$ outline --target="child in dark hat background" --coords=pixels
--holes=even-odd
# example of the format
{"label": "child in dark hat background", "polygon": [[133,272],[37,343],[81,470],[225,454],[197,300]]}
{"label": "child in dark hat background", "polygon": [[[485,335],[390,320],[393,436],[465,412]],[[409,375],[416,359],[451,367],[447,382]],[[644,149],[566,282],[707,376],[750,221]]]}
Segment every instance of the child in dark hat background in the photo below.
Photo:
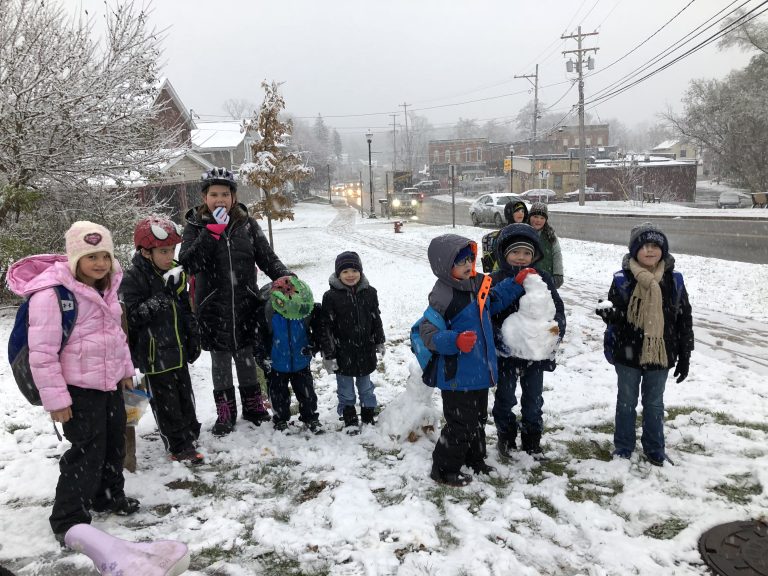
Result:
{"label": "child in dark hat background", "polygon": [[[509,457],[515,448],[519,428],[521,433],[522,449],[532,455],[541,454],[541,437],[543,430],[543,371],[554,372],[556,365],[554,358],[536,360],[510,355],[500,335],[501,326],[508,317],[519,312],[520,300],[492,317],[497,339],[497,346],[500,351],[498,361],[498,381],[492,413],[498,434],[497,448],[501,456]],[[507,226],[502,230],[497,243],[497,257],[500,263],[499,270],[491,275],[494,285],[508,278],[517,278],[532,266],[534,271],[529,273],[538,273],[550,291],[555,311],[554,317],[545,318],[557,322],[558,337],[562,340],[566,329],[566,320],[563,302],[558,293],[552,275],[538,268],[542,253],[539,236],[529,224],[518,223]],[[516,404],[516,386],[519,377],[521,391],[521,420],[519,426],[513,409]]]}
{"label": "child in dark hat background", "polygon": [[669,371],[673,366],[677,384],[688,376],[690,357],[694,344],[691,308],[681,274],[674,269],[675,261],[669,250],[669,243],[665,234],[650,222],[631,229],[628,253],[623,258],[621,270],[614,275],[606,303],[600,302],[596,312],[610,327],[613,336],[612,342],[606,339],[606,356],[611,359],[617,374],[617,400],[615,416],[614,457],[630,459],[636,443],[636,406],[641,393],[643,410],[641,443],[646,457],[653,465],[662,466],[667,457],[663,430],[664,410],[663,396]]}
{"label": "child in dark hat background", "polygon": [[558,289],[563,285],[564,277],[561,248],[558,239],[554,230],[548,221],[548,209],[547,204],[540,202],[533,203],[529,212],[528,220],[531,226],[536,230],[539,235],[542,252],[542,257],[538,264],[538,269],[548,272],[553,278]]}
{"label": "child in dark hat background", "polygon": [[346,251],[336,256],[334,273],[329,277],[330,289],[324,293],[322,302],[323,322],[321,345],[324,366],[328,372],[336,373],[338,403],[337,411],[349,433],[356,431],[359,423],[356,407],[355,386],[359,395],[361,420],[365,424],[374,424],[374,417],[377,401],[370,375],[377,367],[377,353],[383,357],[385,353],[385,338],[376,289],[370,285],[364,273],[360,257],[356,252]]}
{"label": "child in dark hat background", "polygon": [[[496,256],[496,251],[495,249],[500,230],[496,230],[483,236],[481,242],[483,253],[481,260],[483,272],[490,273],[498,269],[499,265]],[[528,209],[526,204],[521,200],[515,200],[507,203],[504,210],[505,217],[507,224],[520,223],[528,223]]]}

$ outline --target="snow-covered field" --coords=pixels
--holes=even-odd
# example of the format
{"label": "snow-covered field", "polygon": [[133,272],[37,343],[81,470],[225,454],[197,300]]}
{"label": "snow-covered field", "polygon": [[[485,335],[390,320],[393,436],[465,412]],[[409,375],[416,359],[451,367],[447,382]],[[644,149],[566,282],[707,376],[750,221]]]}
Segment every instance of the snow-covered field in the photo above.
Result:
{"label": "snow-covered field", "polygon": [[[670,377],[666,394],[668,451],[677,466],[652,467],[636,455],[629,461],[611,461],[615,374],[602,357],[602,322],[593,312],[597,299],[604,296],[625,249],[616,246],[561,239],[567,279],[562,291],[569,326],[555,373],[545,375],[545,448],[549,461],[540,463],[523,453],[502,462],[495,451],[496,433],[491,421],[487,429],[490,462],[499,472],[461,489],[440,487],[428,478],[436,432],[409,442],[401,434],[415,411],[431,412],[417,398],[420,384],[404,397],[412,356],[406,339],[410,325],[419,317],[434,279],[425,256],[430,238],[453,229],[406,224],[403,234],[393,234],[391,223],[381,220],[361,221],[355,210],[300,203],[294,221],[275,225],[275,249],[285,263],[308,282],[320,301],[337,253],[352,248],[360,253],[366,275],[379,292],[388,352],[373,377],[386,426],[366,427],[358,437],[341,433],[335,410],[335,380],[322,369],[319,358],[312,363],[322,420],[330,433],[315,437],[297,428],[290,436],[241,422],[232,435],[218,440],[208,432],[215,418],[210,381],[210,357],[205,353],[191,369],[204,431],[200,443],[207,464],[193,469],[167,461],[150,414],[138,424],[138,472],[126,473],[128,494],[142,499],[141,512],[128,518],[96,516],[93,523],[120,537],[136,540],[175,538],[188,543],[192,551],[191,575],[437,575],[706,575],[697,550],[698,535],[716,523],[762,516],[768,505],[768,425],[765,420],[768,405],[766,341],[768,267],[689,256],[677,256],[693,305],[696,340],[689,379],[678,385]],[[94,573],[86,556],[59,551],[47,522],[58,472],[56,459],[66,448],[52,433],[50,421],[42,409],[29,407],[17,391],[8,364],[0,362],[0,563],[21,574],[81,575]],[[0,311],[0,341],[7,341],[13,310]],[[488,230],[458,226],[455,231],[477,240]],[[431,397],[439,409],[439,394]]]}

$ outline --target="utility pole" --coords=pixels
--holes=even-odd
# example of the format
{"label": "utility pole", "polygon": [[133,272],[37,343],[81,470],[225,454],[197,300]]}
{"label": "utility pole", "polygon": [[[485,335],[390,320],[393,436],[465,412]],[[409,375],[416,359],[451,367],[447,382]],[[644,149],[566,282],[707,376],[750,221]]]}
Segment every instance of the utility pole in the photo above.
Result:
{"label": "utility pole", "polygon": [[[514,78],[526,78],[534,87],[534,100],[533,123],[533,136],[531,149],[532,161],[531,165],[532,169],[532,174],[534,177],[534,187],[538,187],[535,185],[536,179],[535,173],[536,171],[536,153],[537,131],[538,107],[538,63],[536,66],[534,75],[515,75]],[[533,82],[530,81],[533,77]]]}
{"label": "utility pole", "polygon": [[411,158],[410,141],[408,131],[408,126],[407,107],[409,106],[406,102],[401,105],[404,108],[405,124],[406,154],[407,155],[406,168],[411,175],[412,173]]}
{"label": "utility pole", "polygon": [[[579,102],[578,106],[579,118],[579,204],[582,207],[585,203],[586,169],[585,131],[584,124],[584,89],[583,74],[584,54],[592,51],[596,53],[599,48],[582,48],[582,41],[584,37],[589,36],[598,35],[598,32],[586,33],[581,33],[581,26],[579,26],[577,35],[562,35],[561,39],[577,39],[578,50],[563,51],[563,54],[576,54],[576,70],[578,74],[579,92]],[[590,57],[588,64],[591,70],[592,64],[592,60]]]}
{"label": "utility pole", "polygon": [[392,172],[396,171],[397,146],[396,141],[396,122],[397,114],[392,114],[393,122],[393,153]]}
{"label": "utility pole", "polygon": [[331,191],[331,179],[330,164],[327,164],[327,170],[328,190],[328,196],[329,204],[332,204]]}

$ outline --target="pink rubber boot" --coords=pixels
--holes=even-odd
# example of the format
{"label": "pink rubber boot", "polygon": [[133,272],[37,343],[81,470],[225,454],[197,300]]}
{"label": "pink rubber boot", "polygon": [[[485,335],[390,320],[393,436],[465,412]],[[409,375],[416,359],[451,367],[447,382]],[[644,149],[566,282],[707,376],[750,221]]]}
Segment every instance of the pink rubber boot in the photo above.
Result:
{"label": "pink rubber boot", "polygon": [[88,524],[77,524],[66,532],[65,543],[70,549],[83,553],[91,559],[100,575],[105,576],[178,576],[187,570],[190,560],[188,549],[184,543],[169,540],[140,543],[129,542],[112,536]]}

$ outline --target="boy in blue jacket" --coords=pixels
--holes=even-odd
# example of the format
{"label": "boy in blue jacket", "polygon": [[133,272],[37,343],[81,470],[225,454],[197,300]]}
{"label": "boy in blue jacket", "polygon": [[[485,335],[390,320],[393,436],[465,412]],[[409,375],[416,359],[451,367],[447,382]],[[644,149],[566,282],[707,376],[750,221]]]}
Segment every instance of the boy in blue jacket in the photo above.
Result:
{"label": "boy in blue jacket", "polygon": [[496,353],[491,315],[509,306],[523,295],[524,289],[511,278],[491,288],[491,278],[475,271],[477,244],[462,236],[447,234],[432,239],[428,249],[428,258],[433,272],[438,279],[429,296],[429,304],[445,319],[446,329],[442,330],[425,319],[420,326],[420,335],[426,347],[438,354],[436,366],[436,385],[441,391],[445,424],[433,453],[433,464],[430,476],[436,482],[453,486],[465,486],[471,482],[471,476],[460,471],[465,464],[477,474],[488,474],[495,469],[485,463],[486,452],[484,427],[487,420],[488,389],[496,384],[497,374]]}
{"label": "boy in blue jacket", "polygon": [[273,420],[274,428],[279,431],[287,430],[291,415],[289,383],[299,403],[300,419],[313,434],[320,434],[324,432],[317,413],[317,398],[310,369],[310,361],[319,348],[318,342],[321,329],[320,306],[314,303],[312,292],[306,283],[293,276],[284,276],[263,287],[261,292],[270,294],[257,318],[259,336],[255,351],[255,358],[266,374],[270,399],[274,413]]}

